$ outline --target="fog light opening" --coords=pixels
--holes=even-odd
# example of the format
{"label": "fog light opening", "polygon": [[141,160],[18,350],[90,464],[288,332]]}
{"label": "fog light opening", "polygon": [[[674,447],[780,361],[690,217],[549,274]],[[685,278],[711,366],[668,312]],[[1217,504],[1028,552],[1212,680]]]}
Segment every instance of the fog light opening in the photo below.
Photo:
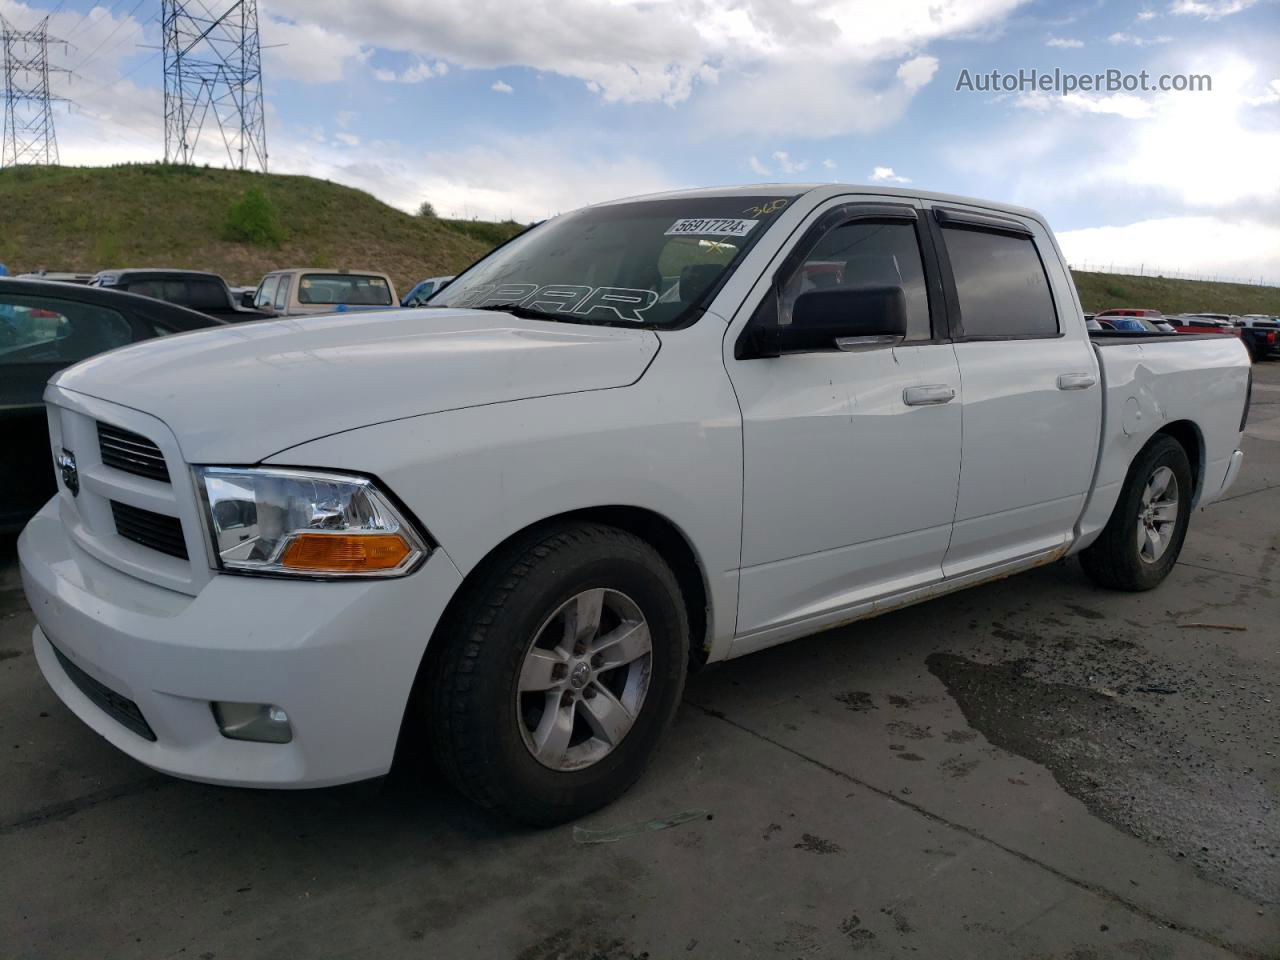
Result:
{"label": "fog light opening", "polygon": [[222,735],[228,739],[281,744],[290,742],[293,737],[291,723],[286,711],[276,705],[234,702],[213,702],[211,705],[215,720]]}

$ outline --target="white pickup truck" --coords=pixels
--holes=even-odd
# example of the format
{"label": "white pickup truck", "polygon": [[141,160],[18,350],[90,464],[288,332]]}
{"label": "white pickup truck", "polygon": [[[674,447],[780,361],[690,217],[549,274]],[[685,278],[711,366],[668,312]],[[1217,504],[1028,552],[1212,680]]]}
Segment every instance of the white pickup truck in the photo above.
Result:
{"label": "white pickup truck", "polygon": [[450,781],[478,803],[533,824],[561,822],[608,803],[637,779],[677,708],[687,670],[1075,555],[1099,584],[1138,591],[1159,585],[1177,559],[1193,508],[1222,495],[1239,471],[1251,365],[1237,336],[1088,335],[1071,278],[1044,219],[1028,210],[903,189],[780,185],[679,192],[594,206],[550,220],[491,253],[422,309],[287,319],[175,336],[103,354],[58,374],[45,392],[60,492],[27,526],[18,545],[39,663],[54,691],[96,732],[140,762],[185,778],[243,786],[306,788],[386,774],[401,743],[422,736]]}

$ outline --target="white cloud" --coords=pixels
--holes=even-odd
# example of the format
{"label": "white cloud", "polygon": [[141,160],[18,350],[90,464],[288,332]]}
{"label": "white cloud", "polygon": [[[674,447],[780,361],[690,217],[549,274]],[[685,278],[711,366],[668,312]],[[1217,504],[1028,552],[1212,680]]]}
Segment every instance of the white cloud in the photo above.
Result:
{"label": "white cloud", "polygon": [[748,158],[748,166],[754,173],[764,176],[778,174],[790,176],[805,171],[809,165],[808,160],[794,160],[787,151],[778,150],[772,153],[770,157],[770,163],[764,163],[755,155]]}
{"label": "white cloud", "polygon": [[938,69],[939,61],[933,56],[917,56],[901,64],[896,71],[897,78],[910,90],[916,90],[926,85],[933,77]]}
{"label": "white cloud", "polygon": [[[652,0],[562,0],[556,3],[513,3],[506,0],[363,0],[359,5],[343,0],[273,0],[272,12],[305,23],[321,24],[357,45],[438,58],[466,68],[524,67],[579,79],[606,101],[682,103],[695,92],[734,76],[744,82],[733,86],[767,87],[777,76],[787,80],[796,65],[822,70],[842,87],[840,103],[849,103],[848,88],[858,93],[862,112],[880,112],[876,95],[885,85],[867,69],[874,64],[906,58],[896,80],[909,93],[927,84],[937,67],[935,58],[917,55],[930,41],[984,28],[1028,0],[971,0],[966,3],[908,0],[888,5],[879,0],[668,0],[656,6]],[[740,113],[753,112],[750,96],[732,101]],[[886,106],[893,116],[903,97],[894,94]],[[872,129],[878,124],[862,120],[853,127]]]}
{"label": "white cloud", "polygon": [[828,158],[822,161],[822,165],[824,169],[831,170],[836,169],[837,165],[832,159]]}
{"label": "white cloud", "polygon": [[1154,111],[1152,102],[1135,95],[1125,93],[1106,95],[1075,93],[1059,95],[1037,91],[1021,95],[1014,100],[1015,106],[1040,112],[1060,110],[1076,114],[1109,114],[1131,119],[1136,119],[1151,116]]}
{"label": "white cloud", "polygon": [[1194,15],[1209,20],[1219,19],[1245,10],[1253,6],[1258,0],[1174,0],[1170,7],[1170,13],[1177,15]]}
{"label": "white cloud", "polygon": [[894,168],[883,166],[876,166],[873,170],[870,176],[871,181],[876,182],[880,182],[904,184],[910,183],[912,179],[895,174]]}
{"label": "white cloud", "polygon": [[776,151],[772,154],[772,158],[779,172],[785,174],[793,174],[803,172],[808,166],[808,161],[794,161],[786,151]]}
{"label": "white cloud", "polygon": [[1263,106],[1275,103],[1280,103],[1280,77],[1270,81],[1265,92],[1258,96],[1247,98],[1245,102],[1250,106]]}
{"label": "white cloud", "polygon": [[673,181],[651,157],[596,151],[578,143],[562,143],[550,135],[543,137],[490,137],[463,148],[425,151],[394,141],[369,141],[360,151],[307,139],[278,137],[272,153],[272,169],[277,172],[299,172],[360,188],[405,211],[414,211],[424,198],[430,201],[440,215],[500,220],[511,216],[523,223],[603,200],[693,185]]}
{"label": "white cloud", "polygon": [[[1003,130],[990,130],[982,142],[956,143],[944,149],[944,157],[969,193],[988,194],[1029,206],[1080,211],[1118,206],[1131,211],[1158,211],[1173,238],[1146,252],[1145,235],[1131,232],[1104,255],[1089,252],[1088,257],[1129,264],[1159,255],[1167,269],[1240,275],[1255,273],[1280,280],[1280,259],[1271,225],[1280,225],[1280,182],[1274,158],[1280,154],[1280,125],[1256,114],[1249,103],[1264,86],[1256,67],[1231,50],[1205,46],[1187,55],[1179,70],[1214,73],[1212,92],[1152,94],[1142,107],[1126,101],[1038,99],[1039,109],[1023,112]],[[1037,106],[1032,98],[1019,98],[1018,106]]]}
{"label": "white cloud", "polygon": [[334,136],[337,141],[347,146],[354,147],[359,145],[361,141],[359,137],[353,134],[346,132],[337,132]]}
{"label": "white cloud", "polygon": [[1141,267],[1146,274],[1199,273],[1229,277],[1280,282],[1280,227],[1260,222],[1209,216],[1184,216],[1146,220],[1122,226],[1105,226],[1058,232],[1057,238],[1066,258],[1073,264],[1117,265],[1129,269]]}
{"label": "white cloud", "polygon": [[1127,45],[1141,47],[1166,44],[1172,41],[1171,36],[1163,35],[1151,37],[1144,37],[1125,32],[1117,32],[1107,36],[1107,42],[1113,45]]}
{"label": "white cloud", "polygon": [[1080,40],[1072,38],[1068,38],[1050,37],[1046,42],[1046,46],[1057,48],[1070,49],[1076,49],[1084,47],[1084,42]]}
{"label": "white cloud", "polygon": [[830,65],[800,57],[785,65],[771,66],[759,74],[737,75],[722,80],[715,90],[704,90],[697,104],[697,133],[701,136],[767,135],[778,137],[820,137],[875,132],[902,118],[918,90],[928,83],[939,66],[934,57],[919,56],[901,63],[888,83],[871,69],[857,64]]}
{"label": "white cloud", "polygon": [[495,92],[507,94],[513,93],[513,87],[506,83],[500,80],[493,83],[490,89]]}
{"label": "white cloud", "polygon": [[1154,19],[1159,15],[1156,11],[1149,9],[1143,9],[1136,15],[1135,22],[1147,22]]}
{"label": "white cloud", "polygon": [[432,63],[420,60],[399,73],[388,69],[376,69],[374,73],[375,79],[381,82],[395,82],[407,84],[416,84],[435,77],[447,74],[449,69],[447,64],[441,60]]}
{"label": "white cloud", "polygon": [[285,21],[266,16],[260,20],[260,36],[263,47],[264,71],[266,75],[286,76],[294,81],[310,84],[328,84],[343,81],[348,65],[363,62],[369,54],[359,42],[340,32],[334,32],[318,23]]}

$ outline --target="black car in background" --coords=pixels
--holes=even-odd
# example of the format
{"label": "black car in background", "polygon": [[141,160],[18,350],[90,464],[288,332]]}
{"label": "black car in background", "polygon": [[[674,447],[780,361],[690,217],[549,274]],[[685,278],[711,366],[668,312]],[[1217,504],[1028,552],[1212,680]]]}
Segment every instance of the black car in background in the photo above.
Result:
{"label": "black car in background", "polygon": [[56,488],[43,395],[46,382],[61,369],[107,350],[159,336],[223,325],[221,320],[155,299],[89,286],[38,280],[0,278],[0,450],[0,532],[18,530],[53,494]]}
{"label": "black car in background", "polygon": [[173,303],[228,322],[238,322],[265,318],[273,315],[243,306],[240,299],[234,295],[223,277],[217,274],[180,269],[136,268],[100,271],[90,282],[92,286],[116,289]]}

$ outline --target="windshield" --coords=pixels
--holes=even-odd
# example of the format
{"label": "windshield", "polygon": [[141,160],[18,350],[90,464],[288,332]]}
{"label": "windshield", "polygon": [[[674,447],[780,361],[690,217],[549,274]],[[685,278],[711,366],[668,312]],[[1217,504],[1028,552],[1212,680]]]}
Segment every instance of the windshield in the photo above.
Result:
{"label": "windshield", "polygon": [[386,280],[379,276],[343,274],[305,274],[300,279],[297,298],[299,303],[314,305],[368,305],[385,306],[391,304],[391,294]]}
{"label": "windshield", "polygon": [[429,302],[432,307],[474,307],[519,306],[563,321],[601,324],[640,324],[667,327],[680,325],[708,300],[741,256],[791,202],[794,196],[693,197],[631,202],[587,208],[557,218],[513,240],[461,275]]}

